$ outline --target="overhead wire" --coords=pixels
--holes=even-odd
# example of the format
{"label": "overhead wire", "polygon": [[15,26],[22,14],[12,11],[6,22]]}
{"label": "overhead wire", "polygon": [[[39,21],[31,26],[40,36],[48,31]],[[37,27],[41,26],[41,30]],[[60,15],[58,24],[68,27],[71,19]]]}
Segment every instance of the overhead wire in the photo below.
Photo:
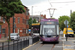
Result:
{"label": "overhead wire", "polygon": [[66,1],[64,2],[50,2],[53,3],[74,3],[75,1]]}

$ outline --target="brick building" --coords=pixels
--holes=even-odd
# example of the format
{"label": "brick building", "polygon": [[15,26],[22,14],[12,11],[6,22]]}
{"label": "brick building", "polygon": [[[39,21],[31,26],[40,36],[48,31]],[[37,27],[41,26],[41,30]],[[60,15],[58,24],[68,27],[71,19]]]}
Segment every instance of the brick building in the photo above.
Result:
{"label": "brick building", "polygon": [[[29,17],[29,9],[25,6],[24,5],[25,13],[19,14],[15,14],[14,17],[14,24],[15,30],[14,28],[15,33],[19,33],[20,36],[26,36],[26,35],[28,32],[29,27],[28,23]],[[8,25],[4,18],[0,17],[1,19],[0,20],[4,21],[3,22],[3,25],[0,25],[1,26],[1,30],[0,31],[1,31],[0,35],[1,33],[1,37],[7,37],[8,35]],[[11,17],[10,20],[10,32],[13,33],[13,17]]]}

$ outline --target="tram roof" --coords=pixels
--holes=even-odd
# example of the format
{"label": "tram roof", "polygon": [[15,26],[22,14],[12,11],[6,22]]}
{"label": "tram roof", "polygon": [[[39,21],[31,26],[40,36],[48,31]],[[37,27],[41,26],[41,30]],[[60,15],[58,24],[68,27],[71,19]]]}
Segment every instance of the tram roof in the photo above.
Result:
{"label": "tram roof", "polygon": [[41,19],[41,21],[54,21],[58,22],[58,19],[55,19],[49,18],[47,19]]}
{"label": "tram roof", "polygon": [[32,25],[40,25],[40,23],[32,23]]}

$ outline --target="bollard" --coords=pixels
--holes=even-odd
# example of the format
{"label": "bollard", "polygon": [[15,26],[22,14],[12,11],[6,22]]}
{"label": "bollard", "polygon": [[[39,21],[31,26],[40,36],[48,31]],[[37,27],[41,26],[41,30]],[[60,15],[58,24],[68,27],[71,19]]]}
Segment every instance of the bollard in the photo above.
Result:
{"label": "bollard", "polygon": [[2,50],[4,50],[4,42],[2,42]]}
{"label": "bollard", "polygon": [[14,39],[13,41],[13,50],[14,50]]}
{"label": "bollard", "polygon": [[22,41],[21,39],[20,44],[21,50],[22,50]]}
{"label": "bollard", "polygon": [[22,48],[21,49],[23,48],[23,40],[21,38],[21,44]]}
{"label": "bollard", "polygon": [[17,50],[18,50],[18,39],[17,41]]}
{"label": "bollard", "polygon": [[8,50],[9,50],[9,40],[8,42]]}
{"label": "bollard", "polygon": [[25,47],[24,43],[25,44],[24,42],[25,38],[23,38],[23,48]]}

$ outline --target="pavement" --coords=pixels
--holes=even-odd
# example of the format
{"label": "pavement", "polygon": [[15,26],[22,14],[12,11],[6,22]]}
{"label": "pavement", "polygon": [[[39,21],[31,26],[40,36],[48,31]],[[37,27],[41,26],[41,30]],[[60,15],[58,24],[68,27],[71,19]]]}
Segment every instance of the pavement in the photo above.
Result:
{"label": "pavement", "polygon": [[1,37],[0,42],[4,42],[7,41],[7,38],[2,38]]}
{"label": "pavement", "polygon": [[[9,39],[5,38],[1,38],[0,40],[0,44],[1,42],[5,42]],[[20,37],[20,39],[32,37],[30,36],[23,36],[25,37]]]}
{"label": "pavement", "polygon": [[60,41],[63,41],[63,50],[75,50],[75,37],[68,37],[67,41],[66,42],[66,37],[64,38],[65,37],[61,37],[62,40]]}

